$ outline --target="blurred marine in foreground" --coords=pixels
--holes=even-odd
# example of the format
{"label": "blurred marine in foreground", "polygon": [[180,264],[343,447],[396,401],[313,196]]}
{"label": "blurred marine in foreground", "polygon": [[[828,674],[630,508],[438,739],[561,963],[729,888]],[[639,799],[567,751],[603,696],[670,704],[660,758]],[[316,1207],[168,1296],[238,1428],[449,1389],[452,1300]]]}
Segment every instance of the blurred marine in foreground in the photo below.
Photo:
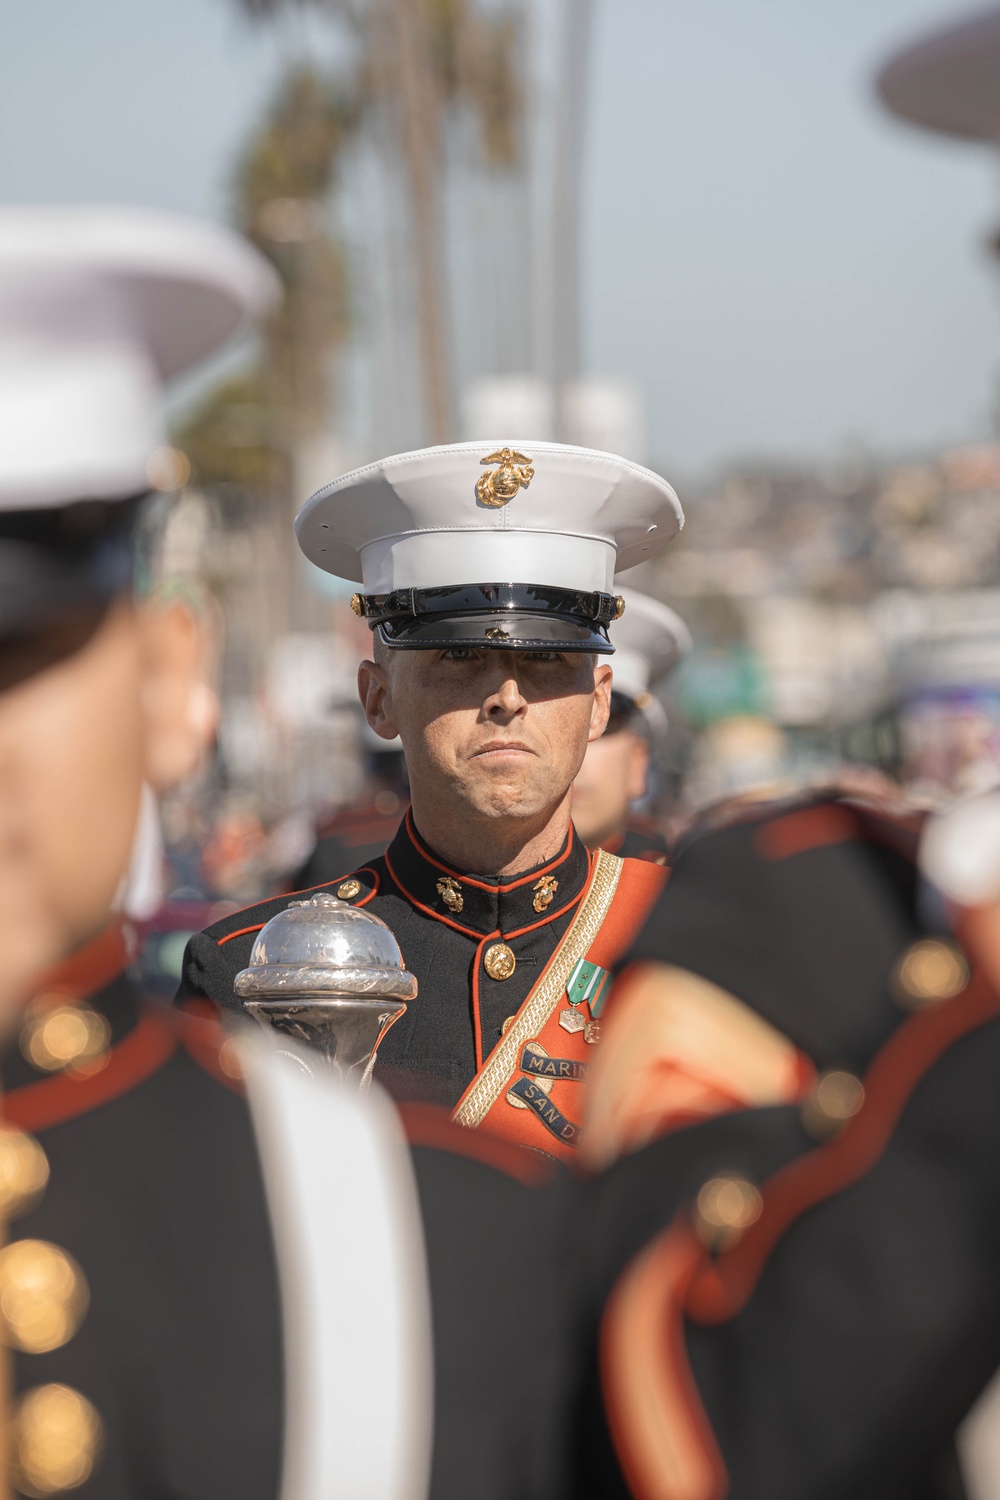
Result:
{"label": "blurred marine in foreground", "polygon": [[[133,525],[163,438],[161,384],[211,353],[273,300],[270,272],[243,241],[212,228],[130,210],[3,210],[0,214],[0,873],[2,896],[0,1211],[9,1227],[0,1256],[3,1345],[3,1487],[33,1497],[72,1491],[106,1500],[156,1495],[173,1500],[296,1500],[331,1493],[421,1497],[426,1485],[430,1356],[413,1184],[397,1127],[386,1112],[302,1091],[265,1057],[224,1047],[221,1032],[146,1002],[129,974],[130,931],[114,914],[137,828],[144,783],[160,789],[187,772],[202,727],[191,713],[199,654],[183,611],[132,597]],[[378,1279],[378,1304],[332,1306],[322,1292],[324,1276],[345,1287],[365,1275]],[[316,1151],[334,1135],[344,1144],[340,1157],[324,1154],[322,1199],[308,1191]],[[377,1384],[387,1420],[375,1423],[360,1392]],[[389,1307],[384,1330],[371,1339],[370,1317]]]}

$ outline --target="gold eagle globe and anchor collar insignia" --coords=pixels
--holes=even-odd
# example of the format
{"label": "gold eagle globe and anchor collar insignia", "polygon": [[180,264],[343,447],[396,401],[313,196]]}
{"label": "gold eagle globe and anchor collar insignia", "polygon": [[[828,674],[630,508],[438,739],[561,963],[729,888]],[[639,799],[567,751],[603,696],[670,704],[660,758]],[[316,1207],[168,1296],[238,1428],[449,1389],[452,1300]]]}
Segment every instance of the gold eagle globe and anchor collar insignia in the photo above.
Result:
{"label": "gold eagle globe and anchor collar insignia", "polygon": [[534,894],[532,904],[534,911],[540,914],[550,906],[558,889],[559,881],[551,876],[546,876],[537,881],[533,887]]}
{"label": "gold eagle globe and anchor collar insignia", "polygon": [[462,913],[464,906],[464,898],[459,884],[453,877],[445,876],[438,880],[436,884],[436,889],[444,905],[450,912],[457,914]]}
{"label": "gold eagle globe and anchor collar insignia", "polygon": [[501,508],[510,502],[517,494],[520,488],[527,488],[535,474],[532,459],[510,448],[505,447],[480,460],[482,465],[499,464],[498,468],[492,472],[481,476],[476,483],[476,495],[480,503],[491,508]]}

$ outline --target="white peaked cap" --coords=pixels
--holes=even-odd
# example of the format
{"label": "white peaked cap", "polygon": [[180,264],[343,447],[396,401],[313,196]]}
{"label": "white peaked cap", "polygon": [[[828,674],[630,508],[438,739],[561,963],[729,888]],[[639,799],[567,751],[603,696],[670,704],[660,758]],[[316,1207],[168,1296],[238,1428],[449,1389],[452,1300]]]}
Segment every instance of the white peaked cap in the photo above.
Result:
{"label": "white peaked cap", "polygon": [[609,635],[615,650],[613,664],[613,689],[633,699],[638,699],[669,674],[691,647],[691,635],[684,621],[668,606],[636,590],[619,588],[626,606],[623,615],[609,627]]}
{"label": "white peaked cap", "polygon": [[[391,457],[341,476],[308,499],[295,521],[300,546],[308,559],[329,573],[362,583],[367,594],[382,595],[396,590],[503,581],[589,591],[611,591],[614,573],[655,556],[683,525],[683,512],[673,488],[658,475],[621,457],[582,448],[509,437],[433,447]],[[499,467],[482,461],[504,449],[529,460],[530,478],[507,501],[486,505],[477,493],[477,483]]]}
{"label": "white peaked cap", "polygon": [[164,441],[163,383],[193,367],[278,302],[279,282],[266,260],[241,237],[221,227],[142,209],[122,207],[1,207],[0,212],[0,510],[52,507],[83,499],[124,497],[150,488],[147,468],[152,452]]}

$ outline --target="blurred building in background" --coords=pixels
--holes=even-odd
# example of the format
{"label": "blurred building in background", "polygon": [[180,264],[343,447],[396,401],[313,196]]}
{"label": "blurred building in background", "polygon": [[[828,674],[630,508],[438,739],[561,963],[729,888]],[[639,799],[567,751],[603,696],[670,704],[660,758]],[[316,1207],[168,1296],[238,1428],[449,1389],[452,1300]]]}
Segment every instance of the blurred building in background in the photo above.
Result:
{"label": "blurred building in background", "polygon": [[1000,780],[1000,445],[960,449],[901,465],[857,459],[834,471],[756,468],[733,472],[700,494],[687,496],[687,525],[678,542],[641,581],[677,607],[692,628],[697,647],[678,675],[673,756],[680,772],[690,771],[687,792],[694,803],[766,783],[777,786],[836,774],[844,761],[873,766],[933,800]]}

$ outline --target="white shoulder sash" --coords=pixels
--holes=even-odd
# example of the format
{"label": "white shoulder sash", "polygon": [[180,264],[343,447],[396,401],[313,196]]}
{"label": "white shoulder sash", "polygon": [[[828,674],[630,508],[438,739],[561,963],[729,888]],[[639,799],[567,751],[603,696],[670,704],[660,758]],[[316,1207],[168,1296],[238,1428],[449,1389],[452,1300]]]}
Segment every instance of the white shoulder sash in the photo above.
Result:
{"label": "white shoulder sash", "polygon": [[364,1097],[311,1077],[295,1058],[249,1036],[239,1043],[262,1164],[278,1260],[285,1352],[285,1442],[281,1500],[426,1500],[429,1480],[433,1404],[431,1328],[423,1230],[409,1155],[395,1113],[376,1088]]}

